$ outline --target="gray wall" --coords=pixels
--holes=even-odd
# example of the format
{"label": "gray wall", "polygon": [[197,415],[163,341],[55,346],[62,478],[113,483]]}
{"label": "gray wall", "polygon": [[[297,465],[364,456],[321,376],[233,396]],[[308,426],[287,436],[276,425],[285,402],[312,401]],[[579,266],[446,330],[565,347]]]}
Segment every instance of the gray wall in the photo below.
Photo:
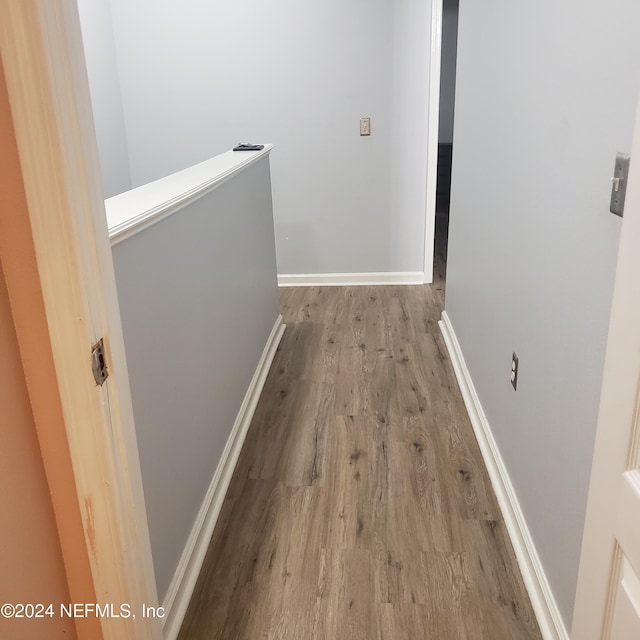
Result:
{"label": "gray wall", "polygon": [[439,143],[453,143],[454,106],[455,102],[455,86],[458,12],[459,0],[444,0],[443,9],[441,64],[440,100]]}
{"label": "gray wall", "polygon": [[[389,189],[390,205],[386,214],[386,245],[391,253],[386,268],[371,270],[390,271],[422,271],[424,260],[424,236],[426,201],[427,133],[429,56],[430,3],[413,0],[395,0],[391,4],[393,11],[391,50],[392,77],[389,89],[391,100],[391,146],[391,163],[389,175],[385,177],[385,183]],[[363,210],[357,224],[367,229],[367,211]],[[325,250],[331,252],[333,247],[327,246]]]}
{"label": "gray wall", "polygon": [[[272,162],[278,264],[280,273],[422,271],[426,180],[425,131],[429,41],[429,6],[419,0],[386,1],[382,0],[327,0],[323,2],[236,0],[170,2],[111,0],[132,174],[134,187],[206,159],[242,141],[273,142],[278,147]],[[359,137],[359,117],[371,116],[371,137]],[[403,148],[395,156],[402,164],[392,169],[393,128],[402,130],[395,143]],[[413,186],[408,191],[392,186],[393,176],[406,177]],[[406,13],[420,17],[417,22],[406,22]],[[400,203],[396,198],[398,192],[406,194]],[[399,67],[397,58],[407,61]]]}
{"label": "gray wall", "polygon": [[131,181],[126,133],[113,30],[110,0],[78,0],[79,10],[92,105],[105,198],[124,192],[131,188]]}
{"label": "gray wall", "polygon": [[112,248],[128,364],[153,558],[160,601],[164,598],[262,352],[279,312],[277,293],[269,166],[265,157],[201,199]]}
{"label": "gray wall", "polygon": [[[623,0],[578,0],[505,3],[497,0],[460,0],[460,11],[450,237],[446,306],[548,577],[567,625],[571,622],[620,227],[620,219],[607,212],[615,151],[629,151],[640,68],[640,3]],[[511,351],[520,357],[520,379],[517,393],[509,385]]]}

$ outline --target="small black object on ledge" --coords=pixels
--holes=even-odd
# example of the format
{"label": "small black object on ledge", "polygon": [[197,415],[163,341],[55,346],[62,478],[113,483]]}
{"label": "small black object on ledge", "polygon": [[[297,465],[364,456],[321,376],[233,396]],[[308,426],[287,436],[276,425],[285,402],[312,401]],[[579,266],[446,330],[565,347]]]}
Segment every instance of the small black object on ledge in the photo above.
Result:
{"label": "small black object on ledge", "polygon": [[244,143],[246,144],[239,144],[235,148],[234,146],[233,151],[256,151],[264,149],[264,145],[260,144],[250,144]]}

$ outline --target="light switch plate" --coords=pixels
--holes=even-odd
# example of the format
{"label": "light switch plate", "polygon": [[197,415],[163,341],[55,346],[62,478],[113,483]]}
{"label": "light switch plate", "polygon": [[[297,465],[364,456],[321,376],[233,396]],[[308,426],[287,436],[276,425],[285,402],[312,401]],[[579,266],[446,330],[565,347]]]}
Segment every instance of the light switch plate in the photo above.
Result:
{"label": "light switch plate", "polygon": [[610,211],[615,214],[622,217],[624,208],[627,184],[628,180],[630,162],[630,158],[629,154],[617,153],[612,182],[612,186],[610,206]]}

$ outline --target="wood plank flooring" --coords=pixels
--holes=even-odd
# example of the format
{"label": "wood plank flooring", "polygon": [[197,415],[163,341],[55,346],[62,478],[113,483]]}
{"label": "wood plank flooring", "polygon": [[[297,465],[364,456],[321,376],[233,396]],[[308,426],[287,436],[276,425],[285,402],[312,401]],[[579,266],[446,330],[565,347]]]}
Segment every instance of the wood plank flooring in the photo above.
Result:
{"label": "wood plank flooring", "polygon": [[282,289],[281,298],[287,328],[254,417],[179,638],[183,640],[509,640],[541,638],[517,565],[437,324],[442,309],[443,287],[435,286]]}

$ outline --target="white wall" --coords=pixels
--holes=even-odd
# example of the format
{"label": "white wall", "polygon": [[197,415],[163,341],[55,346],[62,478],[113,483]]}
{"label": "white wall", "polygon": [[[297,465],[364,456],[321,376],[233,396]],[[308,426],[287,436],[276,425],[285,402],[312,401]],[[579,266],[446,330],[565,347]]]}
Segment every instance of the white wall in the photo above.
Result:
{"label": "white wall", "polygon": [[453,143],[454,108],[455,102],[455,85],[456,63],[458,10],[459,0],[444,0],[443,5],[442,33],[441,68],[440,99],[439,143]]}
{"label": "white wall", "polygon": [[78,0],[83,40],[98,147],[105,199],[131,189],[131,181],[127,141],[113,30],[110,0]]}
{"label": "white wall", "polygon": [[423,271],[424,243],[420,241],[420,233],[424,239],[426,194],[428,87],[430,43],[429,33],[431,10],[430,3],[413,0],[396,0],[392,3],[393,11],[391,102],[391,165],[388,183],[390,188],[390,202],[388,231],[390,246],[404,252],[404,268],[389,268],[390,271]]}
{"label": "white wall", "polygon": [[[461,0],[460,8],[450,234],[446,306],[547,575],[568,627],[571,620],[595,431],[620,225],[620,219],[608,212],[610,181],[616,151],[629,151],[640,73],[640,4],[623,0],[579,0],[508,3],[497,0]],[[510,359],[514,350],[521,359],[518,392],[510,386]]]}
{"label": "white wall", "polygon": [[[428,59],[429,7],[417,0],[393,3],[382,0],[329,0],[313,3],[284,0],[266,3],[259,0],[233,1],[186,0],[180,3],[112,0],[112,6],[132,179],[135,186],[198,162],[244,141],[274,142],[272,169],[279,273],[422,271],[426,180],[426,94]],[[371,137],[359,137],[359,117],[371,116]],[[394,137],[402,149],[393,156],[400,164],[392,167]],[[409,181],[409,190],[394,186],[393,179]],[[416,16],[420,21],[405,20],[404,14]],[[394,53],[394,44],[403,51]]]}
{"label": "white wall", "polygon": [[114,246],[113,257],[123,326],[154,567],[161,602],[169,586],[274,323],[279,314],[268,159],[264,157],[199,200]]}

